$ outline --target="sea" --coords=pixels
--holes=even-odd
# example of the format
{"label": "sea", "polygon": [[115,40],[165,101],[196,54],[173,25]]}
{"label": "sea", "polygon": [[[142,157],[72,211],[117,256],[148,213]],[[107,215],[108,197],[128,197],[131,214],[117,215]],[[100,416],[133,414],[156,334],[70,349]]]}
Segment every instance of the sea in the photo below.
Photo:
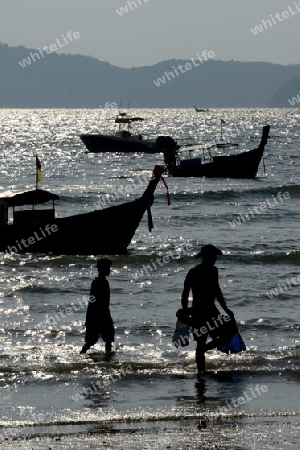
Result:
{"label": "sea", "polygon": [[[209,161],[208,151],[201,149],[222,140],[240,144],[237,149],[217,150],[221,154],[251,150],[259,145],[263,125],[270,125],[270,136],[255,179],[172,178],[165,174],[156,189],[152,208],[153,229],[149,232],[147,216],[143,217],[128,249],[128,255],[113,255],[110,277],[111,311],[116,332],[112,356],[106,357],[102,339],[84,355],[79,352],[84,343],[86,304],[91,282],[97,274],[96,263],[98,256],[78,256],[8,253],[0,257],[0,346],[0,449],[233,449],[237,450],[300,449],[300,329],[299,296],[300,274],[299,216],[300,109],[213,109],[199,114],[193,109],[130,109],[126,113],[145,119],[133,127],[147,139],[155,139],[161,135],[173,137],[181,147],[197,144],[200,149],[179,153],[182,159],[195,155]],[[78,135],[84,133],[114,133],[116,109],[0,109],[0,185],[1,196],[36,188],[36,154],[42,164],[42,176],[38,187],[58,194],[60,198],[56,203],[56,216],[63,217],[112,206],[137,199],[143,192],[155,166],[164,164],[163,154],[89,153]],[[201,261],[194,257],[207,242],[223,250],[217,261],[220,286],[229,307],[234,313],[246,350],[236,354],[227,354],[215,349],[206,353],[206,375],[198,376],[195,362],[195,342],[191,339],[188,346],[176,348],[172,343],[184,280],[188,271]],[[82,229],[71,230],[75,245],[82,237]],[[168,205],[167,188],[171,197]]]}

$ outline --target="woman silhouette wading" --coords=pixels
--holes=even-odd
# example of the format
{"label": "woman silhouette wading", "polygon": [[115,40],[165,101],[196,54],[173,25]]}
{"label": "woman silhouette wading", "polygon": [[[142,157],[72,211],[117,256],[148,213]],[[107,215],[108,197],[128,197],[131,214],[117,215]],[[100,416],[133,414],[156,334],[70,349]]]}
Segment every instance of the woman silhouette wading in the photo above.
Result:
{"label": "woman silhouette wading", "polygon": [[85,353],[89,348],[97,343],[100,335],[105,343],[105,350],[108,355],[112,350],[112,342],[114,342],[114,337],[115,333],[114,326],[109,307],[110,307],[110,288],[109,283],[106,277],[110,275],[111,261],[105,257],[97,261],[98,276],[92,281],[90,292],[90,299],[86,314],[86,320],[85,324],[86,328],[85,343],[79,353]]}
{"label": "woman silhouette wading", "polygon": [[[190,290],[192,290],[193,300],[191,309],[193,336],[197,343],[196,352],[196,360],[198,371],[201,373],[205,372],[205,359],[206,341],[209,334],[213,338],[215,334],[209,330],[216,329],[216,325],[221,324],[222,315],[214,303],[216,299],[230,318],[234,320],[234,313],[228,308],[220,288],[218,278],[218,270],[215,266],[218,255],[222,255],[222,251],[210,244],[202,247],[200,253],[195,257],[202,257],[202,262],[190,270],[187,274],[185,280],[181,298],[181,302],[184,314],[188,307],[188,299]],[[215,345],[209,348],[217,346]]]}

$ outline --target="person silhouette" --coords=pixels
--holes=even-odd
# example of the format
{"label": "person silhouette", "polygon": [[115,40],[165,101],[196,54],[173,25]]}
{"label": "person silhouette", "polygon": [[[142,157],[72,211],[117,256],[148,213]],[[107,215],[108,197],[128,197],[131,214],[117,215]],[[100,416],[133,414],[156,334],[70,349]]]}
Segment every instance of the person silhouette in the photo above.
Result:
{"label": "person silhouette", "polygon": [[191,312],[191,321],[194,340],[197,342],[196,351],[196,362],[199,373],[205,373],[205,360],[206,342],[209,334],[214,339],[215,333],[211,330],[215,330],[222,326],[224,317],[215,305],[215,300],[217,300],[227,315],[229,320],[234,320],[234,313],[228,308],[219,285],[218,276],[218,270],[215,266],[218,255],[222,255],[222,251],[211,244],[207,244],[202,247],[200,253],[195,258],[202,257],[202,263],[189,270],[184,281],[184,286],[181,297],[181,301],[183,313],[187,312],[188,308],[188,298],[191,289],[193,298]]}
{"label": "person silhouette", "polygon": [[87,308],[85,326],[86,326],[85,343],[80,352],[81,354],[86,353],[89,348],[97,343],[100,335],[105,343],[105,350],[108,355],[112,350],[112,342],[114,342],[115,331],[113,322],[110,311],[110,288],[109,283],[106,277],[110,275],[111,262],[112,261],[106,258],[102,258],[97,261],[98,276],[92,281],[90,292],[90,299]]}

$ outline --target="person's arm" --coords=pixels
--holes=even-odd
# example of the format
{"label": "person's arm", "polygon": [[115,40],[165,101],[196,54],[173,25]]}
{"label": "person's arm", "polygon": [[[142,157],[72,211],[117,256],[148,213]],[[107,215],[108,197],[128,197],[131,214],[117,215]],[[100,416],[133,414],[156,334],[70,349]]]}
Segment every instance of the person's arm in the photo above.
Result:
{"label": "person's arm", "polygon": [[97,311],[97,284],[96,280],[93,280],[91,284],[90,290],[89,301],[87,306],[86,317],[86,323],[94,321],[96,317]]}
{"label": "person's arm", "polygon": [[219,303],[223,309],[229,316],[233,318],[234,314],[233,313],[228,307],[224,297],[222,293],[220,288],[219,287],[219,292],[217,294],[217,299]]}
{"label": "person's arm", "polygon": [[188,308],[188,301],[189,293],[192,287],[191,284],[190,276],[190,272],[189,272],[186,277],[184,282],[184,286],[181,297],[181,302],[183,310]]}
{"label": "person's arm", "polygon": [[234,314],[233,313],[228,307],[222,292],[220,286],[219,287],[218,274],[218,270],[217,273],[217,291],[216,296],[217,300],[225,312],[232,318],[234,318]]}

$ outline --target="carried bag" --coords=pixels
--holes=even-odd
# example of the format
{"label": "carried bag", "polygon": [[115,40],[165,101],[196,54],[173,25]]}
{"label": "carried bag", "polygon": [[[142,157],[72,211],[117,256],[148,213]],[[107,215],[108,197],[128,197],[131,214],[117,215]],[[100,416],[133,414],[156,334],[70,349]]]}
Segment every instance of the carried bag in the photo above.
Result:
{"label": "carried bag", "polygon": [[246,346],[240,334],[234,316],[229,321],[224,319],[225,315],[220,317],[223,318],[223,323],[217,327],[209,333],[213,338],[206,346],[206,350],[210,350],[214,348],[218,350],[227,354],[231,353],[238,353],[246,350]]}
{"label": "carried bag", "polygon": [[190,327],[192,327],[192,308],[190,307],[191,308],[180,309],[176,312],[176,316],[180,321],[184,323]]}
{"label": "carried bag", "polygon": [[175,327],[175,329],[172,340],[173,345],[177,348],[179,347],[183,347],[188,346],[190,342],[189,343],[190,328],[187,324],[183,322],[179,319],[177,319]]}
{"label": "carried bag", "polygon": [[232,353],[238,353],[246,350],[246,346],[240,334],[238,329],[237,324],[234,318],[230,318],[232,319],[228,322],[224,322],[222,326],[218,330],[221,336],[226,337],[225,342],[216,347],[218,350],[227,354]]}
{"label": "carried bag", "polygon": [[239,332],[237,330],[237,332],[231,335],[229,340],[216,348],[222,352],[229,354],[238,353],[246,350],[246,346]]}

